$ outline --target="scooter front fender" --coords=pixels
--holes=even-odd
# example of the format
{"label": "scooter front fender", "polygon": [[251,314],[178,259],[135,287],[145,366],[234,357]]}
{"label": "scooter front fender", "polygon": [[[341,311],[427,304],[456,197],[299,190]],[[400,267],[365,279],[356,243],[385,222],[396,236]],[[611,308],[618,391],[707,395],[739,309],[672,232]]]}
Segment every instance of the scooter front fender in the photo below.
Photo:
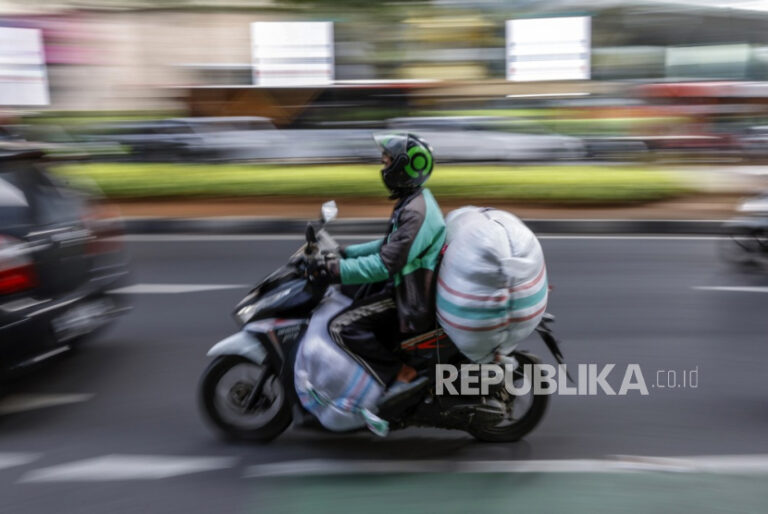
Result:
{"label": "scooter front fender", "polygon": [[236,355],[244,357],[252,361],[257,364],[263,364],[267,362],[268,358],[268,351],[255,335],[246,331],[241,331],[222,340],[214,345],[206,354],[210,357],[214,357],[228,355]]}

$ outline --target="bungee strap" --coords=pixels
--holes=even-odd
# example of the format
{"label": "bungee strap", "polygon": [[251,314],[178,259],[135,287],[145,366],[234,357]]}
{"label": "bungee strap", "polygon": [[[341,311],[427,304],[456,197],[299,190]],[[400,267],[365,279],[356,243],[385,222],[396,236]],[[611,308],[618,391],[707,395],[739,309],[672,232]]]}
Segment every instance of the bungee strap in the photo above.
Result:
{"label": "bungee strap", "polygon": [[342,412],[352,413],[362,417],[365,422],[368,429],[374,434],[380,437],[386,437],[389,432],[389,423],[385,420],[379,417],[368,409],[360,407],[345,408],[314,389],[307,380],[305,383],[306,389],[311,398],[320,405],[332,408]]}

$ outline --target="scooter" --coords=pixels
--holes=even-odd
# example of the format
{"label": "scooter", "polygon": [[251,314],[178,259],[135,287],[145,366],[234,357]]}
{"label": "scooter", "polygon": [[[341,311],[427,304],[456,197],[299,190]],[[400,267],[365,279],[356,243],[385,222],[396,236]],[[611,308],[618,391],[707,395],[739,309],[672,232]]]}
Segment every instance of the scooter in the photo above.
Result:
{"label": "scooter", "polygon": [[[199,388],[199,400],[204,417],[222,435],[228,438],[264,442],[274,439],[294,422],[311,421],[312,415],[302,407],[294,386],[294,362],[314,309],[322,303],[331,286],[307,279],[307,266],[313,260],[321,260],[338,252],[338,244],[325,229],[325,224],[337,216],[335,201],[323,204],[319,227],[309,223],[305,235],[306,242],[284,265],[265,278],[237,305],[233,314],[241,330],[214,345],[207,354],[213,359],[202,375]],[[437,392],[436,368],[440,364],[462,365],[471,363],[439,327],[400,343],[401,355],[406,363],[412,363],[427,372],[428,382],[415,393],[394,405],[383,405],[376,414],[386,421],[390,430],[416,426],[464,430],[481,441],[510,442],[519,440],[538,425],[546,410],[549,397],[546,391],[530,387],[530,375],[524,372],[541,362],[538,357],[525,351],[515,351],[499,358],[500,362],[513,363],[511,379],[514,391],[528,391],[524,394],[510,394],[510,388],[500,385],[489,387],[486,395],[474,394],[442,395]],[[563,364],[563,357],[551,327],[554,317],[547,313],[536,330],[559,364]]]}

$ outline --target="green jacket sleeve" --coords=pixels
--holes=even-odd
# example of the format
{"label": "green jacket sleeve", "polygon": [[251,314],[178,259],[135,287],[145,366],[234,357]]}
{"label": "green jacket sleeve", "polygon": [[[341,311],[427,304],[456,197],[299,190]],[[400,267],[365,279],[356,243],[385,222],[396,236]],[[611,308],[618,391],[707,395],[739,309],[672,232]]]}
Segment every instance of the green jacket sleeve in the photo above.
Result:
{"label": "green jacket sleeve", "polygon": [[381,239],[375,240],[360,244],[352,245],[349,246],[344,249],[345,256],[348,258],[354,258],[366,256],[373,254],[378,253],[383,243],[383,238]]}
{"label": "green jacket sleeve", "polygon": [[397,227],[386,239],[378,243],[378,251],[361,257],[349,258],[349,252],[347,252],[348,258],[341,260],[339,268],[342,284],[362,284],[382,281],[399,273],[407,263],[413,251],[412,246],[419,233],[423,223],[424,216],[418,212],[407,209],[399,215]]}
{"label": "green jacket sleeve", "polygon": [[389,277],[389,273],[378,253],[368,255],[354,258],[348,258],[340,260],[339,265],[341,283],[345,285],[351,285],[377,282],[385,280]]}

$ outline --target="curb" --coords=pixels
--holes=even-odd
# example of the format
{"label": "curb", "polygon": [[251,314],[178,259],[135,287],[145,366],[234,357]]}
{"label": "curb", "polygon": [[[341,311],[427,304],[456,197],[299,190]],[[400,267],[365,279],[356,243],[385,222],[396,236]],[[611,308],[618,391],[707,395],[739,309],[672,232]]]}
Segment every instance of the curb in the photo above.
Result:
{"label": "curb", "polygon": [[[224,235],[247,234],[302,234],[306,227],[308,220],[249,217],[222,217],[215,218],[123,218],[123,226],[125,234],[213,234]],[[574,219],[525,219],[524,221],[534,232],[552,234],[665,234],[688,235],[723,235],[729,233],[724,220],[666,220]],[[342,219],[331,222],[328,226],[333,233],[346,235],[357,234],[363,235],[384,233],[387,227],[387,219]]]}

